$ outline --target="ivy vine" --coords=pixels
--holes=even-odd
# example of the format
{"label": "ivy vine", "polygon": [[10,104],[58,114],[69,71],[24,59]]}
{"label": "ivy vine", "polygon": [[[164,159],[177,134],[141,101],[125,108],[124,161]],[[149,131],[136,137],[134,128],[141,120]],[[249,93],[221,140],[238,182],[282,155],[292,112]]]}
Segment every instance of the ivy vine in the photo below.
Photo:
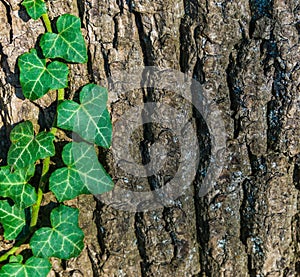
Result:
{"label": "ivy vine", "polygon": [[[78,224],[79,210],[65,205],[63,201],[72,199],[82,194],[99,194],[109,191],[113,188],[112,180],[98,160],[95,150],[95,146],[110,147],[112,136],[112,126],[109,113],[107,109],[107,90],[95,84],[87,84],[81,90],[79,103],[72,100],[65,100],[65,93],[64,89],[68,87],[69,68],[67,63],[86,63],[88,59],[86,46],[81,30],[81,23],[79,18],[70,14],[61,15],[56,22],[57,34],[52,31],[52,24],[47,13],[46,3],[42,0],[24,0],[22,4],[31,18],[35,20],[42,18],[46,29],[39,42],[39,47],[21,55],[18,60],[18,64],[20,71],[20,81],[23,93],[26,98],[33,101],[42,97],[51,90],[57,90],[57,112],[53,126],[50,130],[35,133],[33,123],[29,121],[25,121],[18,124],[13,128],[10,134],[11,143],[7,158],[7,165],[0,167],[0,222],[4,229],[4,239],[9,240],[14,240],[14,246],[0,256],[0,276],[41,276],[47,276],[51,269],[50,258],[69,259],[80,254],[84,246],[84,235]],[[59,154],[55,152],[56,133],[58,129],[75,132],[83,139],[79,142],[70,142],[65,145],[61,154],[64,166],[55,169],[49,174],[50,158]],[[45,184],[49,184],[49,189],[55,196],[57,200],[57,206],[50,212],[50,225],[37,224],[41,214],[40,210],[43,196],[47,191]],[[42,173],[37,172],[37,164],[42,164]],[[23,254],[23,248],[28,250]]]}

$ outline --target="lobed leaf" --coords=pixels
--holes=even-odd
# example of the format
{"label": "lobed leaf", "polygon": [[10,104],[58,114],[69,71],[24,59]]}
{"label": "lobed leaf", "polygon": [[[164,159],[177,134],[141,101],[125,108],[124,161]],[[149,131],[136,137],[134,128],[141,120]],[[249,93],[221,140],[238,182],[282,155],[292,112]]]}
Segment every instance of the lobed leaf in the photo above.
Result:
{"label": "lobed leaf", "polygon": [[47,9],[46,4],[43,0],[24,0],[22,3],[22,4],[26,9],[27,12],[29,16],[35,20],[36,20],[42,16],[42,15],[47,13]]}
{"label": "lobed leaf", "polygon": [[31,49],[29,53],[22,54],[18,61],[18,65],[20,69],[20,81],[22,88],[23,93],[25,97],[31,100],[35,100],[43,96],[50,90],[54,90],[63,88],[67,87],[68,83],[68,77],[69,71],[68,66],[61,62],[55,61],[46,66],[46,60],[39,58],[35,49]]}
{"label": "lobed leaf", "polygon": [[56,257],[62,259],[67,259],[78,256],[81,252],[84,246],[83,240],[84,236],[83,231],[79,228],[78,223],[78,209],[73,208],[62,205],[52,210],[50,217],[52,228],[47,227],[37,230],[32,237],[30,241],[30,246],[35,256],[44,258],[51,257]]}
{"label": "lobed leaf", "polygon": [[44,56],[48,58],[61,58],[69,62],[79,63],[83,63],[87,62],[88,57],[85,42],[81,32],[81,22],[79,18],[70,14],[66,14],[59,17],[56,24],[58,34],[54,33],[47,33],[42,36],[40,43]]}
{"label": "lobed leaf", "polygon": [[24,209],[20,208],[16,205],[11,206],[7,200],[1,200],[0,203],[0,222],[3,226],[4,230],[4,235],[5,239],[10,240],[16,239],[18,235],[26,224],[25,213]]}
{"label": "lobed leaf", "polygon": [[93,84],[89,84],[84,86],[80,93],[80,104],[70,100],[65,101],[60,104],[58,108],[57,122],[57,126],[63,129],[73,131],[79,134],[84,139],[90,142],[106,148],[110,147],[112,136],[112,126],[109,113],[106,107],[108,98],[107,91],[105,88]]}
{"label": "lobed leaf", "polygon": [[3,277],[26,277],[30,276],[35,277],[47,277],[47,276],[51,269],[51,264],[48,260],[48,259],[33,257],[29,258],[24,264],[21,263],[23,259],[22,256],[18,255],[17,257],[22,257],[18,259],[12,260],[10,258],[10,263],[7,264],[2,267],[0,271],[0,276]]}
{"label": "lobed leaf", "polygon": [[9,263],[21,263],[23,260],[23,256],[22,255],[19,255],[15,256],[10,256],[9,259]]}
{"label": "lobed leaf", "polygon": [[34,134],[33,125],[30,121],[26,121],[21,123],[14,127],[10,134],[10,139],[12,143],[9,150],[8,155],[8,165],[17,168],[27,168],[38,160],[51,156],[55,155],[55,148],[53,143],[54,137],[53,133],[42,132],[35,136]]}
{"label": "lobed leaf", "polygon": [[21,208],[25,208],[30,206],[36,203],[37,199],[37,195],[34,188],[28,183],[29,179],[33,176],[34,172],[34,165],[32,164],[27,168],[17,169],[12,173],[10,166],[0,167],[0,196],[4,197],[8,197],[12,199],[17,206]]}
{"label": "lobed leaf", "polygon": [[96,194],[101,194],[110,190],[113,189],[113,183],[111,178],[99,162],[93,146],[87,144],[83,142],[79,143],[72,142],[66,145],[63,150],[62,154],[62,158],[67,167],[61,168],[53,172],[49,180],[49,187],[59,201],[63,201],[72,199],[81,194],[87,194],[91,193]]}

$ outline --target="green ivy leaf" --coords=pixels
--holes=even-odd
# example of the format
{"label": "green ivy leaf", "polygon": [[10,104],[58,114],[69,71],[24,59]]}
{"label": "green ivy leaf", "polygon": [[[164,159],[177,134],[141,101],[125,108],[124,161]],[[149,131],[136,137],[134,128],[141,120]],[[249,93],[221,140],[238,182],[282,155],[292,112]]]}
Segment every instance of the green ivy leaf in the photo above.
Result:
{"label": "green ivy leaf", "polygon": [[58,34],[54,33],[47,33],[42,36],[40,43],[44,56],[48,58],[61,58],[69,62],[79,63],[83,63],[87,62],[88,57],[84,39],[81,32],[81,23],[79,18],[70,14],[66,14],[59,17],[56,24]]}
{"label": "green ivy leaf", "polygon": [[57,126],[64,129],[76,132],[84,139],[90,142],[107,148],[110,146],[112,137],[112,126],[109,113],[106,107],[108,95],[105,88],[93,84],[89,84],[84,86],[80,93],[80,104],[70,100],[65,101],[60,104],[58,108]]}
{"label": "green ivy leaf", "polygon": [[29,53],[22,54],[19,58],[18,63],[20,70],[20,81],[22,88],[23,93],[25,97],[31,100],[35,100],[43,96],[50,90],[54,90],[63,88],[67,87],[68,83],[68,78],[69,70],[67,65],[61,62],[55,61],[47,65],[46,64],[46,60],[39,58],[35,49],[31,49]]}
{"label": "green ivy leaf", "polygon": [[35,277],[47,277],[47,276],[51,269],[51,263],[46,259],[34,257],[32,257],[27,260],[25,264],[21,263],[23,259],[18,259],[13,262],[10,259],[10,263],[7,264],[2,267],[0,271],[0,276],[3,277],[26,277],[30,276]]}
{"label": "green ivy leaf", "polygon": [[62,158],[67,167],[58,169],[52,173],[49,182],[49,187],[59,201],[69,200],[81,194],[101,194],[110,190],[113,189],[113,183],[111,178],[99,162],[94,149],[94,147],[83,142],[79,143],[74,143],[74,142],[66,145],[63,150],[62,154]]}
{"label": "green ivy leaf", "polygon": [[26,9],[27,12],[29,16],[35,20],[36,20],[42,16],[42,14],[46,14],[47,12],[46,3],[42,0],[24,0],[22,3],[22,4]]}
{"label": "green ivy leaf", "polygon": [[37,230],[32,237],[30,241],[30,246],[35,256],[44,258],[51,257],[56,257],[62,259],[68,259],[72,257],[77,257],[81,252],[84,246],[83,240],[84,236],[83,231],[79,228],[78,223],[78,209],[73,208],[62,205],[52,210],[50,217],[52,228],[47,227]]}
{"label": "green ivy leaf", "polygon": [[9,261],[9,263],[21,263],[23,260],[23,256],[22,255],[12,256],[14,255],[10,256]]}
{"label": "green ivy leaf", "polygon": [[17,169],[12,173],[10,166],[0,167],[0,195],[3,197],[8,197],[12,199],[15,203],[15,204],[21,208],[25,208],[30,206],[37,202],[37,195],[34,188],[29,184],[28,185],[28,180],[33,176],[34,172],[34,166],[32,163],[29,168],[24,169]]}
{"label": "green ivy leaf", "polygon": [[0,201],[0,222],[3,226],[4,230],[4,235],[5,239],[10,240],[16,239],[18,235],[22,230],[26,223],[24,210],[15,205],[11,206],[7,200],[4,200]]}
{"label": "green ivy leaf", "polygon": [[53,133],[42,132],[34,136],[33,124],[29,121],[24,122],[19,124],[11,131],[10,135],[10,139],[12,142],[8,154],[8,165],[12,166],[16,168],[26,168],[37,161],[37,160],[46,158],[55,154],[55,148],[53,143],[54,137]]}

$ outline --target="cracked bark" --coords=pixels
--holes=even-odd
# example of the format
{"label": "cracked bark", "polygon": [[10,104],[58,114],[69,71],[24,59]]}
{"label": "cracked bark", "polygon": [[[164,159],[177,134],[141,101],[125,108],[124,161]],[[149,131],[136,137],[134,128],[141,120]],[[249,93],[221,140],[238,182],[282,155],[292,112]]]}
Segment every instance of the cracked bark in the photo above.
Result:
{"label": "cracked bark", "polygon": [[[193,118],[202,155],[195,179],[187,194],[177,199],[172,207],[136,214],[114,209],[87,195],[69,202],[81,209],[80,223],[86,234],[86,247],[80,257],[66,262],[53,261],[54,269],[50,276],[235,276],[296,276],[300,274],[299,221],[298,193],[300,176],[299,116],[299,29],[300,7],[298,2],[290,0],[232,1],[195,0],[155,1],[132,0],[100,1],[65,0],[49,2],[50,17],[54,18],[60,14],[68,12],[81,16],[83,30],[88,46],[90,62],[86,65],[71,65],[71,85],[67,92],[68,98],[76,95],[79,87],[91,81],[109,87],[108,78],[116,79],[119,71],[132,69],[141,65],[151,65],[179,70],[199,81],[205,87],[213,88],[213,97],[222,113],[226,128],[227,151],[226,164],[213,190],[204,197],[198,197],[203,175],[207,167],[210,153],[210,139],[206,125],[201,116],[189,105],[169,92],[156,90],[133,91],[124,95],[109,94],[113,123],[131,107],[150,101],[167,103]],[[31,119],[43,129],[49,127],[53,119],[55,93],[50,94],[34,103],[23,99],[18,79],[17,57],[35,45],[36,39],[45,29],[40,21],[32,22],[17,0],[0,0],[0,108],[1,164],[5,164],[9,132],[12,126],[24,119]],[[130,189],[140,188],[147,190],[162,186],[166,183],[165,176],[172,175],[177,168],[176,153],[160,173],[150,178],[137,178],[123,172],[114,165],[112,154],[108,151],[101,154],[117,185]],[[176,144],[172,145],[172,135],[155,124],[151,124],[137,130],[135,137],[135,156],[140,158],[140,163],[147,163],[152,143],[160,142],[176,152]],[[6,244],[2,241],[0,246],[4,248]]]}

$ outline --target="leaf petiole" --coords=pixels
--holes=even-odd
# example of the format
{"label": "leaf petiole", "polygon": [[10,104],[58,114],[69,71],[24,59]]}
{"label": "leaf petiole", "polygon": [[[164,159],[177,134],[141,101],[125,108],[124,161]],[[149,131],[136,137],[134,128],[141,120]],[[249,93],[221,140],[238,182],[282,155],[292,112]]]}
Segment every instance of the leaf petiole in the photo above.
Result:
{"label": "leaf petiole", "polygon": [[[40,185],[41,186],[44,181],[45,177],[49,170],[50,162],[50,157],[48,157],[43,160],[43,165],[41,178]],[[58,89],[57,98],[57,106],[64,100],[65,94],[65,90],[63,89]],[[50,131],[55,137],[57,130],[57,128],[56,127],[52,127]],[[56,117],[55,120],[53,121],[56,121]]]}
{"label": "leaf petiole", "polygon": [[7,252],[1,256],[0,257],[0,262],[2,262],[8,259],[9,257],[10,256],[14,254],[19,248],[19,246],[15,246],[13,247]]}
{"label": "leaf petiole", "polygon": [[36,204],[35,203],[32,207],[32,215],[30,225],[31,232],[32,230],[35,226],[36,226],[38,218],[39,211],[42,200],[43,194],[43,192],[39,187],[38,192],[38,196]]}
{"label": "leaf petiole", "polygon": [[51,23],[49,17],[47,13],[43,14],[42,13],[42,18],[46,28],[47,32],[51,33],[53,32],[52,30]]}
{"label": "leaf petiole", "polygon": [[58,89],[58,94],[57,99],[58,103],[57,103],[59,106],[60,102],[62,102],[63,101],[65,96],[64,89],[63,87],[62,89]]}
{"label": "leaf petiole", "polygon": [[1,256],[0,257],[0,262],[6,261],[10,256],[23,250],[26,249],[30,248],[31,247],[27,244],[24,244],[30,236],[31,235],[31,231],[27,236],[23,238],[23,239],[16,243],[16,245],[14,246],[9,250]]}

